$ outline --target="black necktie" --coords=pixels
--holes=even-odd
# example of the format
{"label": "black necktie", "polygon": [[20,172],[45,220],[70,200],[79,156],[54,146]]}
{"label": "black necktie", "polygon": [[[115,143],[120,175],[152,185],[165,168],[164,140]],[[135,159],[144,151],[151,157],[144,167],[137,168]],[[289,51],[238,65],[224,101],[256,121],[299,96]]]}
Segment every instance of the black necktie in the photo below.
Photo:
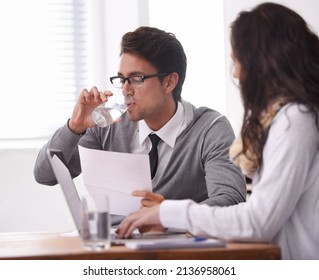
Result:
{"label": "black necktie", "polygon": [[150,160],[151,174],[151,178],[153,179],[156,173],[158,161],[158,155],[157,146],[161,138],[155,134],[149,134],[149,137],[152,143],[152,148],[150,152],[149,153]]}

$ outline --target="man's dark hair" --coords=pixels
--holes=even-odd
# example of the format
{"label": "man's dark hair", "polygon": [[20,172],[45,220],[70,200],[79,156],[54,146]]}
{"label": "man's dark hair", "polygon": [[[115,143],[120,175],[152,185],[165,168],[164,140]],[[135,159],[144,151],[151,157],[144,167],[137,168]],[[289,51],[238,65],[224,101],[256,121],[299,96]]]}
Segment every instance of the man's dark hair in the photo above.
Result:
{"label": "man's dark hair", "polygon": [[[153,65],[158,71],[158,73],[169,73],[176,72],[179,76],[179,80],[177,85],[173,91],[173,95],[175,102],[181,101],[181,93],[186,74],[187,60],[184,50],[181,44],[177,39],[174,34],[163,31],[156,28],[142,26],[136,29],[135,31],[126,33],[122,38],[120,55],[127,53],[138,55]],[[159,78],[163,80],[163,77]]]}

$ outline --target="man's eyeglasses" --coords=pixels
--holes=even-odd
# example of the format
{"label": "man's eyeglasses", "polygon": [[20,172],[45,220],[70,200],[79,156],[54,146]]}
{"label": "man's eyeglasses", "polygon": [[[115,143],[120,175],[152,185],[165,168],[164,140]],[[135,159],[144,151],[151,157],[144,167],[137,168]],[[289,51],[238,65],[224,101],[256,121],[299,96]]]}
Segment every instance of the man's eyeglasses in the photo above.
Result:
{"label": "man's eyeglasses", "polygon": [[128,77],[118,76],[110,77],[110,80],[114,87],[121,89],[124,85],[127,80],[129,84],[135,87],[139,87],[143,84],[145,80],[150,78],[157,77],[167,76],[170,73],[157,73],[159,74],[141,75],[135,75]]}

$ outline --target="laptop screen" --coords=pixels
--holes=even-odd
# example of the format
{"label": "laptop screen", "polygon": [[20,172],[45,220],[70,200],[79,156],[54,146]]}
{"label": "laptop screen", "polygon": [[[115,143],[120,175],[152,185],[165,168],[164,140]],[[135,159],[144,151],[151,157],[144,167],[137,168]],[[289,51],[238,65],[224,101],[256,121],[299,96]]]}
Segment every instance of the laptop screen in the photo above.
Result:
{"label": "laptop screen", "polygon": [[81,229],[81,201],[69,171],[63,162],[64,160],[63,154],[59,151],[51,150],[46,150],[54,173],[57,180],[61,187],[65,197],[73,219],[77,229],[79,232]]}

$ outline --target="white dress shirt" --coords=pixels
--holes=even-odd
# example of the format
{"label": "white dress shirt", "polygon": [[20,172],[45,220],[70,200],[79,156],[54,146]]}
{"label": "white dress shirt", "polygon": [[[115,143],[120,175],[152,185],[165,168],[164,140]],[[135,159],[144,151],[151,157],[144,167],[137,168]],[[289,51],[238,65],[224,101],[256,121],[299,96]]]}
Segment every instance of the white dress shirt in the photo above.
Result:
{"label": "white dress shirt", "polygon": [[161,139],[158,145],[158,165],[156,174],[152,181],[152,184],[155,185],[158,180],[163,172],[169,160],[174,148],[175,143],[177,138],[180,134],[186,127],[186,121],[185,116],[184,109],[181,102],[178,102],[176,113],[174,115],[161,129],[155,132],[151,129],[148,126],[144,120],[139,121],[137,130],[134,135],[132,142],[132,153],[141,154],[148,154],[152,147],[152,144],[148,136],[150,133],[154,133],[158,135]]}

